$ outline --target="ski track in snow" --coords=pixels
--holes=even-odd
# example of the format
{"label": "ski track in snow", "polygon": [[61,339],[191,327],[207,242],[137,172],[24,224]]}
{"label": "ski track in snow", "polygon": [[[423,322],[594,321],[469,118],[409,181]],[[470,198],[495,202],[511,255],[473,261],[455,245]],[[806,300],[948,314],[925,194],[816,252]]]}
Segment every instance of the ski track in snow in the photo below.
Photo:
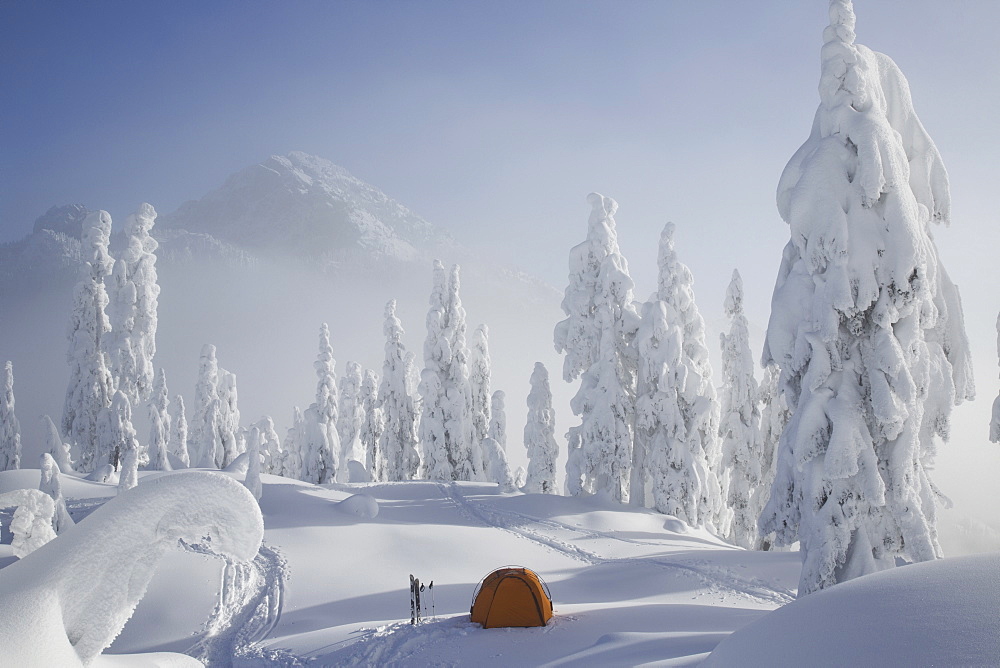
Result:
{"label": "ski track in snow", "polygon": [[714,593],[730,593],[759,602],[781,605],[788,603],[795,599],[795,593],[757,578],[744,578],[724,568],[714,567],[706,560],[673,561],[661,558],[628,557],[610,558],[540,532],[532,527],[545,527],[550,533],[567,532],[584,538],[612,540],[637,545],[655,546],[660,544],[649,541],[643,541],[617,536],[612,533],[581,528],[553,520],[540,519],[514,511],[498,509],[469,499],[463,495],[455,483],[448,485],[441,483],[440,487],[444,495],[456,505],[463,514],[488,526],[506,531],[569,557],[591,565],[617,564],[650,564],[666,569],[683,571],[696,577]]}
{"label": "ski track in snow", "polygon": [[[558,532],[567,532],[582,538],[613,540],[636,545],[660,546],[660,543],[620,537],[611,533],[577,527],[554,520],[537,518],[514,511],[502,510],[469,499],[462,494],[457,484],[438,483],[444,498],[450,501],[463,516],[492,528],[502,530],[589,565],[622,564],[651,565],[694,577],[712,592],[722,594],[733,593],[756,602],[782,605],[795,599],[794,593],[756,578],[743,578],[724,568],[714,567],[706,560],[680,562],[657,558],[628,557],[609,558],[552,536]],[[358,637],[343,642],[346,646],[332,658],[336,666],[404,666],[419,661],[420,665],[458,666],[461,661],[438,657],[430,664],[424,649],[432,646],[438,648],[446,647],[449,640],[461,638],[480,626],[467,620],[465,615],[428,621],[416,626],[403,622],[372,628],[359,628]],[[537,631],[548,633],[559,622],[554,617],[549,625]],[[543,527],[549,534],[543,533],[534,527]]]}
{"label": "ski track in snow", "polygon": [[[279,621],[283,602],[285,582],[288,574],[286,561],[275,548],[262,544],[255,559],[249,563],[227,562],[223,572],[219,604],[215,608],[205,626],[205,635],[185,653],[212,667],[247,666],[304,666],[302,659],[281,650],[260,649],[257,643],[265,639]],[[201,553],[209,553],[206,547],[186,545],[188,549]]]}
{"label": "ski track in snow", "polygon": [[424,621],[419,626],[401,622],[373,628],[359,630],[361,637],[354,640],[343,652],[338,655],[332,665],[341,666],[374,666],[387,667],[407,665],[443,666],[459,666],[459,660],[449,661],[440,659],[429,661],[424,649],[431,645],[440,648],[449,640],[465,636],[471,631],[479,629],[479,625],[466,620],[463,616]]}

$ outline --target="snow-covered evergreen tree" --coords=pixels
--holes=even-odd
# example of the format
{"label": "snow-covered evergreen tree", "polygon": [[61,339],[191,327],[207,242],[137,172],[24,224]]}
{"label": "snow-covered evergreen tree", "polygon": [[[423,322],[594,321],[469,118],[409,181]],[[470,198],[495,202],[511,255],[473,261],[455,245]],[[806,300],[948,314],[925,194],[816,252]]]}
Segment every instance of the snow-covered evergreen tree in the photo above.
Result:
{"label": "snow-covered evergreen tree", "polygon": [[102,411],[109,406],[114,392],[113,381],[104,352],[103,339],[111,329],[105,311],[109,302],[104,279],[109,275],[113,262],[108,252],[111,223],[110,215],[102,210],[88,215],[83,222],[81,247],[83,260],[81,279],[75,287],[72,312],[68,332],[69,344],[67,356],[70,372],[61,424],[62,432],[76,450],[75,460],[79,471],[90,472],[98,465],[96,460],[98,419]]}
{"label": "snow-covered evergreen tree", "polygon": [[13,388],[13,366],[11,361],[6,361],[4,367],[3,374],[0,378],[0,471],[20,469],[21,443],[20,426],[15,413],[15,400]]}
{"label": "snow-covered evergreen tree", "polygon": [[658,289],[643,307],[643,322],[639,340],[640,375],[638,420],[641,424],[634,462],[632,488],[637,491],[651,488],[654,506],[661,512],[672,514],[694,526],[703,525],[719,535],[727,535],[731,515],[725,505],[726,493],[724,478],[720,478],[721,448],[719,437],[719,408],[713,384],[703,319],[697,307],[693,290],[693,277],[688,267],[678,260],[674,245],[675,226],[668,222],[662,231],[658,253]]}
{"label": "snow-covered evergreen tree", "polygon": [[558,446],[554,438],[555,422],[548,372],[543,363],[536,362],[530,378],[530,389],[527,399],[528,414],[524,432],[524,444],[527,450],[528,464],[524,486],[525,493],[557,494],[555,465],[558,454]]}
{"label": "snow-covered evergreen tree", "polygon": [[222,449],[215,452],[215,468],[225,468],[244,452],[246,446],[244,440],[240,438],[241,431],[236,378],[235,374],[219,367],[218,400],[219,411],[217,424],[218,434],[217,443]]}
{"label": "snow-covered evergreen tree", "polygon": [[54,505],[51,498],[45,493],[36,489],[17,489],[0,494],[0,507],[17,506],[10,521],[9,530],[12,535],[11,548],[13,553],[18,559],[22,559],[32,552],[57,537],[53,528]]}
{"label": "snow-covered evergreen tree", "polygon": [[427,336],[424,346],[424,368],[421,374],[419,391],[423,400],[420,421],[420,441],[423,448],[423,469],[425,478],[437,480],[469,480],[482,479],[481,458],[477,458],[472,446],[473,436],[471,417],[472,393],[469,383],[468,362],[469,353],[465,341],[466,321],[459,294],[459,267],[454,266],[449,277],[440,261],[434,260],[433,285],[427,321]]}
{"label": "snow-covered evergreen tree", "polygon": [[471,406],[470,417],[473,433],[473,447],[478,448],[482,451],[481,443],[489,434],[489,430],[491,414],[491,381],[492,371],[489,350],[489,331],[487,325],[481,323],[474,332],[470,356],[469,374],[471,397]]}
{"label": "snow-covered evergreen tree", "polygon": [[756,523],[764,505],[758,505],[766,464],[760,442],[760,417],[758,385],[754,376],[754,363],[749,344],[749,326],[743,310],[743,283],[738,270],[734,270],[724,303],[724,312],[730,319],[729,333],[720,335],[723,366],[723,383],[721,403],[720,435],[722,439],[723,469],[727,472],[729,481],[728,506],[734,512],[729,537],[732,542],[748,549],[758,549],[760,545]]}
{"label": "snow-covered evergreen tree", "polygon": [[[994,401],[992,409],[992,416],[990,428],[990,440],[995,443],[1000,443],[1000,393]],[[997,346],[998,358],[1000,358],[1000,314],[998,314],[997,323],[997,330],[998,334],[997,341]]]}
{"label": "snow-covered evergreen tree", "polygon": [[319,351],[317,360],[314,365],[318,379],[316,401],[304,412],[305,430],[297,433],[298,444],[302,453],[303,468],[302,479],[308,482],[322,484],[335,481],[340,463],[340,443],[337,428],[339,399],[335,373],[336,362],[334,358],[327,323],[322,323],[320,331]]}
{"label": "snow-covered evergreen tree", "polygon": [[650,300],[643,305],[643,317],[637,340],[639,363],[636,432],[631,485],[632,502],[638,505],[651,505],[662,513],[674,516],[693,526],[703,524],[701,509],[702,488],[708,476],[708,462],[699,439],[689,439],[682,408],[682,396],[686,386],[688,368],[683,359],[683,334],[679,316],[671,305],[661,300]]}
{"label": "snow-covered evergreen tree", "polygon": [[108,314],[112,330],[104,340],[110,369],[116,389],[124,392],[134,407],[149,398],[154,380],[153,357],[156,349],[155,338],[157,323],[157,302],[160,289],[157,283],[156,258],[154,252],[159,244],[149,235],[157,215],[151,204],[143,203],[137,212],[128,218],[125,227],[126,245],[113,265]]}
{"label": "snow-covered evergreen tree", "polygon": [[323,484],[335,481],[336,474],[335,459],[329,440],[328,422],[321,419],[318,405],[314,402],[304,413],[303,427],[296,430],[296,440],[302,456],[302,467],[301,480],[315,484]]}
{"label": "snow-covered evergreen tree", "polygon": [[569,496],[577,496],[584,493],[584,478],[586,458],[582,446],[580,429],[576,428],[570,428],[565,435],[567,442],[567,461],[565,467],[566,474],[565,485],[565,493]]}
{"label": "snow-covered evergreen tree", "polygon": [[634,344],[639,318],[633,305],[633,283],[628,272],[628,266],[618,247],[614,216],[618,204],[612,199],[593,192],[587,197],[591,207],[587,240],[570,250],[569,281],[561,307],[568,317],[556,325],[554,336],[556,350],[565,354],[563,376],[568,383],[581,377],[581,385],[571,404],[572,411],[581,418],[581,425],[571,428],[571,441],[580,444],[579,452],[571,448],[572,459],[568,463],[582,475],[581,481],[567,480],[567,489],[590,493],[603,490],[619,501],[628,501],[634,426],[637,360]]}
{"label": "snow-covered evergreen tree", "polygon": [[505,393],[501,390],[497,390],[492,394],[490,403],[491,409],[488,432],[488,436],[494,439],[502,450],[506,453],[507,441],[507,427],[505,407]]}
{"label": "snow-covered evergreen tree", "polygon": [[305,433],[305,418],[301,410],[296,406],[293,413],[293,426],[288,429],[283,445],[283,457],[281,463],[281,476],[297,479],[303,479],[303,461],[301,443]]}
{"label": "snow-covered evergreen tree", "polygon": [[469,363],[470,353],[466,341],[466,313],[460,298],[460,267],[454,264],[450,271],[446,304],[446,318],[445,335],[450,342],[451,358],[443,388],[445,397],[442,403],[444,413],[446,440],[450,463],[456,480],[480,480],[485,479],[481,452],[476,445],[472,420],[472,390],[469,377]]}
{"label": "snow-covered evergreen tree", "polygon": [[338,481],[346,483],[349,479],[347,462],[351,460],[363,461],[365,456],[360,453],[360,433],[364,420],[364,412],[361,395],[361,388],[363,381],[362,366],[356,362],[348,361],[345,375],[340,381],[339,396],[338,434],[341,446],[340,457],[341,465],[338,472]]}
{"label": "snow-covered evergreen tree", "polygon": [[52,498],[54,505],[54,513],[52,519],[52,526],[55,533],[60,534],[74,523],[69,513],[61,490],[60,469],[55,459],[49,453],[43,453],[40,457],[40,479],[39,490],[45,493]]}
{"label": "snow-covered evergreen tree", "polygon": [[188,450],[188,426],[183,395],[177,394],[174,399],[170,415],[171,436],[168,442],[170,450],[185,467],[189,467],[191,462]]}
{"label": "snow-covered evergreen tree", "polygon": [[45,446],[46,450],[53,458],[61,471],[70,471],[74,470],[71,457],[69,444],[64,442],[53,420],[47,415],[43,415],[41,419],[43,424],[43,430],[45,434]]}
{"label": "snow-covered evergreen tree", "polygon": [[414,401],[415,387],[412,380],[414,372],[412,355],[408,354],[402,340],[404,331],[396,313],[396,301],[391,299],[385,307],[385,321],[383,330],[386,338],[382,378],[379,386],[377,402],[384,428],[372,453],[373,459],[369,471],[374,481],[415,479],[419,473],[420,459],[417,449],[417,428],[418,414]]}
{"label": "snow-covered evergreen tree", "polygon": [[[114,395],[110,406],[102,411],[98,425],[98,448],[96,461],[98,465],[109,464],[120,472],[119,478],[121,487],[123,479],[132,474],[126,470],[126,466],[134,466],[137,470],[139,463],[139,445],[132,422],[132,410],[127,396],[118,390]],[[131,458],[128,462],[124,461],[127,454]]]}
{"label": "snow-covered evergreen tree", "polygon": [[160,367],[155,375],[148,407],[149,411],[150,431],[148,450],[149,468],[156,470],[172,470],[167,455],[170,447],[171,427],[171,417],[169,411],[169,399],[164,370]]}
{"label": "snow-covered evergreen tree", "polygon": [[510,469],[505,450],[500,445],[493,437],[487,436],[482,443],[484,470],[486,481],[497,483],[502,492],[512,492],[516,490],[514,477]]}
{"label": "snow-covered evergreen tree", "polygon": [[779,546],[799,541],[804,560],[799,589],[800,596],[894,564],[895,557],[918,562],[942,556],[936,533],[936,489],[928,476],[938,437],[948,439],[951,406],[974,395],[960,298],[941,264],[929,229],[932,222],[948,223],[950,211],[949,181],[938,151],[914,112],[906,79],[890,59],[854,42],[855,15],[850,0],[832,0],[822,51],[821,100],[810,137],[789,161],[778,184],[778,209],[791,231],[776,281],[763,359],[781,367],[781,388],[793,414],[780,439],[775,483],[760,523],[762,533],[775,532]]}
{"label": "snow-covered evergreen tree", "polygon": [[378,398],[379,386],[379,380],[377,374],[371,370],[366,370],[360,392],[363,420],[359,433],[360,445],[364,453],[363,461],[370,480],[375,481],[385,480],[384,473],[385,462],[384,457],[380,458],[380,450],[379,445],[386,430],[384,410],[384,405],[380,403]]}
{"label": "snow-covered evergreen tree", "polygon": [[133,439],[130,441],[126,441],[124,446],[121,469],[119,474],[118,493],[131,489],[139,484],[138,483],[139,450],[137,441]]}
{"label": "snow-covered evergreen tree", "polygon": [[247,440],[247,447],[246,452],[248,459],[247,473],[244,480],[244,484],[258,502],[262,494],[262,485],[260,477],[261,473],[261,446],[263,439],[261,431],[257,426],[252,426]]}
{"label": "snow-covered evergreen tree", "polygon": [[525,486],[527,478],[527,472],[524,466],[518,466],[513,473],[514,487],[516,489],[523,489]]}
{"label": "snow-covered evergreen tree", "polygon": [[202,347],[199,363],[199,371],[192,414],[188,434],[188,451],[191,465],[196,467],[219,468],[214,458],[217,451],[222,452],[218,426],[220,409],[218,392],[219,374],[215,345],[207,344]]}
{"label": "snow-covered evergreen tree", "polygon": [[263,473],[279,475],[283,474],[282,467],[282,462],[284,455],[282,445],[274,425],[273,419],[269,416],[264,416],[253,426],[258,429],[261,439],[258,448],[261,459],[261,469]]}
{"label": "snow-covered evergreen tree", "polygon": [[[758,390],[758,403],[761,408],[759,443],[761,450],[762,475],[755,504],[762,512],[769,499],[775,475],[776,457],[780,437],[791,415],[783,395],[779,390],[780,371],[774,363],[764,367],[764,372]],[[760,535],[761,549],[770,550],[774,545],[774,535]]]}

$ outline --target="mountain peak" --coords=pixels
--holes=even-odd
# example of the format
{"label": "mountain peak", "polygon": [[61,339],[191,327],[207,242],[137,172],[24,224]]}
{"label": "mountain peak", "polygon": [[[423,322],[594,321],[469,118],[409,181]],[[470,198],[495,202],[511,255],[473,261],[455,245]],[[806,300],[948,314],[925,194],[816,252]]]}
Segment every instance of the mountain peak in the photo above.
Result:
{"label": "mountain peak", "polygon": [[222,187],[209,193],[199,200],[185,203],[173,214],[161,217],[158,225],[208,233],[220,239],[252,249],[272,249],[300,256],[312,257],[350,254],[359,251],[372,255],[411,259],[420,252],[450,241],[448,236],[376,188],[356,178],[345,169],[325,159],[296,150],[285,156],[276,155],[230,176]]}
{"label": "mountain peak", "polygon": [[87,208],[79,204],[72,204],[61,206],[54,206],[34,221],[33,233],[37,233],[43,230],[48,230],[74,238],[80,239],[82,230],[82,222],[90,212]]}

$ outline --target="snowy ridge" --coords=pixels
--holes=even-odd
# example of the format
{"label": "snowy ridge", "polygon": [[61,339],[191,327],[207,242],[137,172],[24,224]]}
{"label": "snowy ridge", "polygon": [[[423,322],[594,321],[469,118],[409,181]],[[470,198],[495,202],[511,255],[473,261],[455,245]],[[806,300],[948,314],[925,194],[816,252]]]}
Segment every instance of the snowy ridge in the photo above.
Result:
{"label": "snowy ridge", "polygon": [[335,258],[358,251],[368,255],[406,260],[416,259],[418,252],[450,241],[448,236],[376,188],[354,177],[343,168],[323,159],[299,151],[284,156],[275,156],[232,175],[223,186],[198,200],[185,203],[173,214],[162,217],[162,226],[203,232],[250,249],[270,248],[297,255],[320,259],[325,256]]}
{"label": "snowy ridge", "polygon": [[78,277],[81,258],[80,239],[47,229],[42,229],[19,241],[0,245],[0,281],[4,287],[0,291],[0,297],[11,298],[18,294],[23,286],[39,287],[56,283],[70,284]]}

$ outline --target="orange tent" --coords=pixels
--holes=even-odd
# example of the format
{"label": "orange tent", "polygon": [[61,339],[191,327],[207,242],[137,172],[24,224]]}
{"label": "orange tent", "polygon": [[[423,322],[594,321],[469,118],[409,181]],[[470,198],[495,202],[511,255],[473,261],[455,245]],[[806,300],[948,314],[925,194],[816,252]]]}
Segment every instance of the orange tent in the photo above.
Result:
{"label": "orange tent", "polygon": [[553,613],[551,597],[547,587],[537,574],[527,568],[510,566],[497,569],[485,577],[477,588],[471,609],[471,621],[480,623],[483,628],[508,627],[524,627],[545,626]]}

